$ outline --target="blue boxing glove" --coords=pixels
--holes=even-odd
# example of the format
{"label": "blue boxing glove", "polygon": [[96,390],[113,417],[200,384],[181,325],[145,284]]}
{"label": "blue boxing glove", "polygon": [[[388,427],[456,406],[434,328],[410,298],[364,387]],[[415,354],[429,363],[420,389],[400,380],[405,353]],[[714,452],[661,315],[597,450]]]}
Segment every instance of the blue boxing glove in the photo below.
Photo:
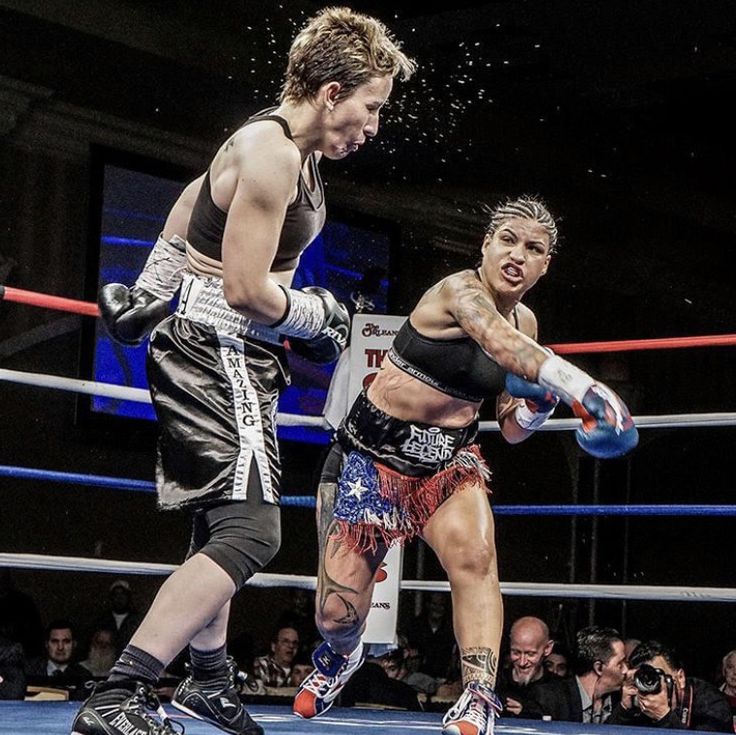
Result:
{"label": "blue boxing glove", "polygon": [[574,414],[582,420],[582,426],[576,430],[576,438],[579,445],[588,453],[597,458],[613,458],[625,455],[638,444],[638,432],[628,409],[623,401],[614,391],[559,356],[552,356],[543,363],[539,371],[538,381],[540,385],[547,388],[557,395],[572,408]]}
{"label": "blue boxing glove", "polygon": [[553,412],[560,399],[548,389],[511,373],[506,373],[505,386],[506,390],[512,397],[524,399],[524,403],[519,405],[514,412],[514,417],[520,428],[530,431],[536,430],[543,425]]}
{"label": "blue boxing glove", "polygon": [[576,430],[576,438],[579,445],[588,453],[599,458],[613,458],[625,455],[638,445],[638,432],[627,407],[616,393],[603,383],[597,382],[588,389],[581,402],[572,404],[573,413],[582,420],[582,426]]}

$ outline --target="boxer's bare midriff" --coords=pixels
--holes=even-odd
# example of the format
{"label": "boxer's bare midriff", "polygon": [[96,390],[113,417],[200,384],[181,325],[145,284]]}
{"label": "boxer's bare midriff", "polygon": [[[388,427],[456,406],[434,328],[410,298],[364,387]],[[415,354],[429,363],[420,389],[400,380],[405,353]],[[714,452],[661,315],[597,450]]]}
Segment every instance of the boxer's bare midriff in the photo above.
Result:
{"label": "boxer's bare midriff", "polygon": [[386,357],[379,372],[368,390],[368,399],[382,411],[401,420],[430,424],[446,428],[460,428],[468,425],[475,419],[480,404],[449,396],[402,371]]}

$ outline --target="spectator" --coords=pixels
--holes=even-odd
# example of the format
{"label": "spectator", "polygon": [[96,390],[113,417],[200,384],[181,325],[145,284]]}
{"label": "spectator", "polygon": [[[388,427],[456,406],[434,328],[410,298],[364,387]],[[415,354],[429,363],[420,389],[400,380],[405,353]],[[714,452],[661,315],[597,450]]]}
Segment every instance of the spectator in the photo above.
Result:
{"label": "spectator", "polygon": [[398,669],[394,670],[389,674],[379,658],[369,656],[363,666],[350,678],[340,696],[339,704],[349,707],[358,704],[369,704],[385,706],[413,711],[418,711],[422,709],[416,692],[411,686],[395,677]]}
{"label": "spectator", "polygon": [[108,609],[97,619],[95,628],[107,628],[115,631],[116,657],[123,650],[141,622],[141,616],[134,610],[132,591],[129,583],[119,578],[110,585],[108,597]]}
{"label": "spectator", "polygon": [[298,632],[300,643],[300,653],[311,653],[319,639],[315,621],[314,592],[299,588],[290,588],[290,605],[277,617],[276,628],[291,627]]}
{"label": "spectator", "polygon": [[720,691],[724,694],[729,704],[734,722],[734,729],[736,732],[736,650],[731,650],[722,660],[721,674],[723,681],[720,687]]}
{"label": "spectator", "polygon": [[292,664],[291,672],[288,683],[288,686],[293,687],[298,687],[314,669],[310,654],[299,654],[294,660]]}
{"label": "spectator", "polygon": [[266,687],[284,687],[288,685],[293,663],[299,649],[299,635],[296,629],[289,627],[278,628],[272,639],[270,655],[262,656],[255,660],[254,669],[256,678],[262,681]]}
{"label": "spectator", "polygon": [[525,701],[532,689],[537,683],[551,679],[552,675],[543,666],[544,659],[550,653],[553,643],[549,636],[549,629],[545,622],[534,616],[526,616],[514,621],[509,634],[509,666],[502,670],[497,681],[496,692],[504,705],[503,716],[523,716],[522,712]]}
{"label": "spectator", "polygon": [[377,662],[381,665],[389,678],[402,682],[411,687],[414,691],[428,695],[434,695],[438,687],[438,680],[426,674],[416,671],[411,671],[409,667],[411,650],[400,645],[398,648],[378,658]]}
{"label": "spectator", "polygon": [[558,641],[554,641],[553,646],[551,651],[544,660],[544,666],[546,670],[552,674],[563,678],[568,676],[570,661],[570,656],[568,650],[562,642]]}
{"label": "spectator", "polygon": [[26,691],[25,659],[22,645],[16,641],[12,641],[0,635],[0,700],[23,699]]}
{"label": "spectator", "polygon": [[647,641],[638,645],[631,655],[630,662],[631,671],[622,688],[622,697],[609,720],[609,724],[723,732],[733,732],[733,721],[727,699],[715,686],[703,680],[686,676],[684,669],[674,650],[656,641]]}
{"label": "spectator", "polygon": [[430,592],[425,610],[419,616],[415,617],[411,628],[412,632],[412,643],[418,647],[422,657],[420,669],[425,673],[433,677],[443,679],[447,678],[448,668],[451,662],[455,642],[449,596],[442,592]]}
{"label": "spectator", "polygon": [[116,632],[108,628],[98,628],[93,631],[90,641],[87,658],[80,663],[91,672],[96,677],[107,677],[116,659]]}
{"label": "spectator", "polygon": [[578,631],[575,676],[568,678],[558,678],[537,685],[531,693],[524,706],[524,717],[540,718],[549,717],[553,720],[592,723],[600,723],[608,720],[614,705],[614,695],[620,691],[627,670],[626,665],[623,640],[615,629],[592,626]]}
{"label": "spectator", "polygon": [[91,672],[86,668],[73,660],[77,643],[72,624],[68,620],[59,619],[54,621],[48,626],[45,643],[46,655],[29,663],[27,673],[29,679],[39,683],[58,685],[64,687],[79,685],[92,678]]}

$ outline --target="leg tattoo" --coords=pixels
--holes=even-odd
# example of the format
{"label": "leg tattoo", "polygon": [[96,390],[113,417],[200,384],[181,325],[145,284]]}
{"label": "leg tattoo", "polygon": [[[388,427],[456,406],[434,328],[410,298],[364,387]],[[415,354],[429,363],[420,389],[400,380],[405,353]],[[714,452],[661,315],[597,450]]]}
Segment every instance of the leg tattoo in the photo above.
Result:
{"label": "leg tattoo", "polygon": [[[332,483],[323,483],[319,485],[320,501],[320,516],[318,520],[318,537],[320,548],[318,577],[319,601],[318,601],[320,613],[324,613],[326,604],[330,595],[335,594],[345,607],[345,614],[335,620],[338,624],[352,627],[359,623],[358,613],[354,605],[345,597],[346,593],[358,594],[356,590],[341,584],[330,577],[326,569],[327,548],[331,537],[337,529],[337,523],[333,517],[333,513],[336,490],[336,485]],[[334,541],[329,558],[334,558],[341,548],[342,544]]]}
{"label": "leg tattoo", "polygon": [[472,681],[481,682],[493,688],[495,685],[497,670],[497,657],[493,650],[489,648],[461,648],[461,659],[463,679],[463,684],[466,685]]}

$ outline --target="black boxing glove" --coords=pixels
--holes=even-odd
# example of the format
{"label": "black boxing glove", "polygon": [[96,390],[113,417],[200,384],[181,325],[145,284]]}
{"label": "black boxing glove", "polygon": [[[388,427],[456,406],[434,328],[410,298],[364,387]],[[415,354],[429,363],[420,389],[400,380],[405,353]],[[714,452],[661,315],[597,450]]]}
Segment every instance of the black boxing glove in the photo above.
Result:
{"label": "black boxing glove", "polygon": [[135,284],[131,287],[116,283],[108,284],[101,289],[98,296],[98,302],[102,319],[111,337],[122,344],[136,346],[142,343],[155,326],[169,314],[168,304],[180,286],[186,266],[186,242],[176,234],[167,241],[161,233],[157,239]]}
{"label": "black boxing glove", "polygon": [[141,344],[152,330],[169,312],[168,302],[161,300],[138,286],[129,287],[118,283],[110,283],[101,288],[98,295],[98,303],[102,320],[110,336],[116,341],[125,345],[136,346]]}
{"label": "black boxing glove", "polygon": [[289,302],[286,319],[282,325],[282,332],[288,334],[288,326],[294,310],[303,308],[302,300],[305,296],[311,300],[316,297],[320,300],[324,313],[321,325],[315,335],[309,337],[289,336],[289,343],[294,353],[315,363],[328,364],[336,361],[347,346],[350,324],[350,317],[345,305],[337,301],[332,293],[322,287],[307,287],[298,292],[285,289]]}

